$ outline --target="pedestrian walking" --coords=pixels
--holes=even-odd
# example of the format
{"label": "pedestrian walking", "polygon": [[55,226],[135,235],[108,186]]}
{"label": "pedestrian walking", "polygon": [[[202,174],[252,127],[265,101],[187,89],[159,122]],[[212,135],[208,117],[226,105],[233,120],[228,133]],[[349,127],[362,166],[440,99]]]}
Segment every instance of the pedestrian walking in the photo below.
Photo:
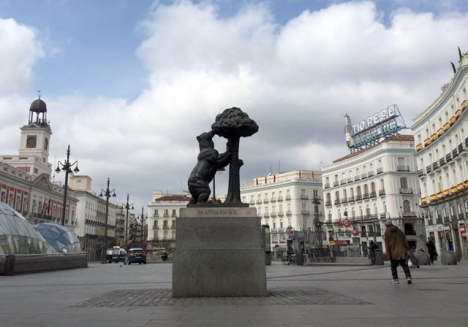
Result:
{"label": "pedestrian walking", "polygon": [[398,227],[393,224],[391,220],[387,220],[385,224],[387,228],[384,235],[385,240],[386,252],[387,257],[391,263],[391,271],[393,279],[391,282],[394,284],[399,284],[399,280],[397,270],[398,265],[401,266],[405,274],[408,284],[412,284],[411,273],[406,261],[407,251],[409,250],[409,246],[406,237],[402,231]]}
{"label": "pedestrian walking", "polygon": [[435,263],[434,262],[435,257],[436,253],[436,248],[434,243],[431,238],[432,237],[428,237],[428,242],[427,240],[426,245],[430,258],[431,264]]}

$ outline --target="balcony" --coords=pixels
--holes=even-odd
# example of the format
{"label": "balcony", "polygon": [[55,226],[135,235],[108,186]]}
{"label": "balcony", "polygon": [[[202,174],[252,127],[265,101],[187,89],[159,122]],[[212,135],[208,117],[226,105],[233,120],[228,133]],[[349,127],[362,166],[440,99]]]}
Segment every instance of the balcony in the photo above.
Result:
{"label": "balcony", "polygon": [[463,150],[463,143],[460,143],[458,146],[458,153],[459,153],[463,152],[464,148]]}
{"label": "balcony", "polygon": [[326,201],[325,204],[327,206],[331,206],[332,205],[332,201]]}
{"label": "balcony", "polygon": [[257,204],[262,204],[262,201],[261,200],[257,200],[256,203]]}
{"label": "balcony", "polygon": [[278,217],[283,217],[284,215],[283,211],[279,211],[278,213]]}
{"label": "balcony", "polygon": [[300,199],[303,200],[308,200],[309,199],[308,195],[301,194]]}
{"label": "balcony", "polygon": [[381,189],[380,191],[379,189],[379,196],[382,196],[386,194],[385,189]]}
{"label": "balcony", "polygon": [[334,181],[333,185],[336,186],[340,185],[339,184],[339,182],[338,181]]}
{"label": "balcony", "polygon": [[441,158],[440,160],[439,158],[439,165],[441,166],[445,165],[446,161],[445,163],[445,158]]}
{"label": "balcony", "polygon": [[452,156],[454,160],[458,155],[458,149],[454,149],[452,152]]}
{"label": "balcony", "polygon": [[304,216],[309,216],[310,214],[309,210],[301,210],[301,214]]}
{"label": "balcony", "polygon": [[354,181],[353,178],[348,178],[347,181],[349,183],[353,182]]}
{"label": "balcony", "polygon": [[286,216],[292,216],[292,211],[288,210],[287,212],[286,210]]}
{"label": "balcony", "polygon": [[405,165],[398,165],[397,168],[398,171],[409,171],[409,166]]}
{"label": "balcony", "polygon": [[255,205],[255,200],[254,202],[253,200],[248,203],[251,205]]}
{"label": "balcony", "polygon": [[330,188],[330,183],[325,183],[324,186],[325,189]]}
{"label": "balcony", "polygon": [[348,197],[348,202],[354,202],[355,201],[354,196],[350,196],[352,197]]}
{"label": "balcony", "polygon": [[439,163],[438,162],[434,162],[432,165],[432,169],[435,170],[439,168]]}
{"label": "balcony", "polygon": [[369,193],[364,193],[363,195],[363,199],[369,199]]}
{"label": "balcony", "polygon": [[269,213],[264,213],[263,216],[265,218],[269,218],[270,217]]}
{"label": "balcony", "polygon": [[356,201],[362,201],[362,195],[360,194],[358,195],[356,195]]}
{"label": "balcony", "polygon": [[361,178],[364,179],[366,179],[368,177],[367,173],[363,173],[362,175],[361,173]]}
{"label": "balcony", "polygon": [[347,183],[346,179],[342,179],[340,185],[343,185]]}
{"label": "balcony", "polygon": [[272,212],[270,215],[271,218],[276,218],[277,216],[276,212]]}
{"label": "balcony", "polygon": [[416,213],[415,212],[405,211],[403,213],[403,217],[416,217]]}
{"label": "balcony", "polygon": [[263,202],[265,204],[269,203],[269,199],[264,199]]}
{"label": "balcony", "polygon": [[432,171],[432,165],[428,165],[427,167],[426,165],[426,170],[427,174],[431,173]]}
{"label": "balcony", "polygon": [[372,169],[370,172],[369,170],[368,177],[370,177],[374,176],[374,172]]}
{"label": "balcony", "polygon": [[383,173],[383,168],[381,167],[379,168],[377,168],[377,174],[379,174]]}
{"label": "balcony", "polygon": [[287,195],[289,196],[286,196],[286,201],[290,201],[291,200],[291,196]]}
{"label": "balcony", "polygon": [[334,205],[339,205],[340,204],[340,200],[335,200],[334,203]]}
{"label": "balcony", "polygon": [[280,195],[277,199],[278,202],[282,202],[283,201],[283,197],[281,196]]}
{"label": "balcony", "polygon": [[421,169],[417,171],[418,175],[418,177],[424,176],[424,171],[425,170]]}
{"label": "balcony", "polygon": [[360,176],[356,176],[355,179],[355,181],[357,181],[361,180]]}
{"label": "balcony", "polygon": [[276,202],[276,198],[272,198],[270,201],[271,203],[275,203]]}
{"label": "balcony", "polygon": [[376,192],[375,191],[371,191],[369,194],[370,199],[371,198],[375,198],[376,196]]}
{"label": "balcony", "polygon": [[413,194],[412,188],[400,188],[400,194]]}
{"label": "balcony", "polygon": [[451,161],[452,159],[452,157],[450,153],[446,155],[446,161],[447,163]]}
{"label": "balcony", "polygon": [[343,198],[340,200],[342,205],[343,204],[344,204],[348,202],[347,199],[348,198]]}

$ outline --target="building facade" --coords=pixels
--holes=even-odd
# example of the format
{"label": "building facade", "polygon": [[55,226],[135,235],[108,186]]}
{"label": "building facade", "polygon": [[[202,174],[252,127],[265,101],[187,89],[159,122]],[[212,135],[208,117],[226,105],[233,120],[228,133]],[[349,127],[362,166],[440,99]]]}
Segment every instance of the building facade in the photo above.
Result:
{"label": "building facade", "polygon": [[397,135],[388,138],[372,146],[357,151],[337,160],[322,169],[324,202],[325,206],[325,222],[327,237],[325,244],[342,246],[353,245],[360,245],[363,253],[367,253],[367,245],[370,240],[376,242],[385,253],[383,237],[386,219],[391,219],[395,225],[404,231],[411,247],[418,248],[424,247],[425,237],[424,223],[419,207],[420,192],[417,168],[413,153],[414,139],[413,135]]}
{"label": "building facade", "polygon": [[171,249],[175,245],[176,237],[176,219],[179,215],[180,209],[186,207],[191,198],[190,194],[187,191],[182,194],[164,194],[159,190],[154,190],[152,196],[152,200],[148,205],[148,217],[147,232],[148,248],[162,248]]}
{"label": "building facade", "polygon": [[[292,232],[297,231],[309,236],[314,227],[314,222],[323,220],[323,212],[321,203],[322,199],[322,173],[319,171],[307,170],[296,170],[294,171],[259,177],[250,182],[241,185],[241,198],[243,203],[247,203],[252,207],[257,208],[257,215],[262,218],[262,224],[270,226],[271,240],[271,246],[274,248],[281,248],[284,252],[286,249],[286,242]],[[310,248],[310,238],[304,237],[306,243],[305,246]]]}
{"label": "building facade", "polygon": [[434,239],[439,252],[449,250],[455,251],[459,257],[468,258],[468,245],[466,232],[468,208],[468,114],[466,109],[467,105],[468,71],[468,54],[459,52],[459,68],[453,67],[454,75],[450,82],[442,86],[442,92],[436,100],[419,115],[413,119],[412,129],[415,136],[415,152],[422,195],[421,200],[421,207],[425,212],[427,234]]}

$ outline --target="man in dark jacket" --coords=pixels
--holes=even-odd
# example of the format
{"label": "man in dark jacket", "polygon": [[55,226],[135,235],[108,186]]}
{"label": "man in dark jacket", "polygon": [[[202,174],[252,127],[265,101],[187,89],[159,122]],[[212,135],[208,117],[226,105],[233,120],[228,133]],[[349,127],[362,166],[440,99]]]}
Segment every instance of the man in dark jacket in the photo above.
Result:
{"label": "man in dark jacket", "polygon": [[435,255],[436,251],[436,248],[434,243],[431,238],[432,237],[428,237],[428,242],[427,240],[426,245],[430,258],[431,264],[435,263],[434,262]]}
{"label": "man in dark jacket", "polygon": [[384,235],[385,240],[386,252],[387,257],[391,263],[391,270],[393,279],[391,282],[394,284],[399,284],[397,269],[398,265],[401,265],[405,274],[408,284],[412,284],[411,272],[406,262],[406,254],[409,249],[409,246],[406,237],[402,231],[396,226],[394,226],[391,220],[387,220],[385,224],[387,228]]}

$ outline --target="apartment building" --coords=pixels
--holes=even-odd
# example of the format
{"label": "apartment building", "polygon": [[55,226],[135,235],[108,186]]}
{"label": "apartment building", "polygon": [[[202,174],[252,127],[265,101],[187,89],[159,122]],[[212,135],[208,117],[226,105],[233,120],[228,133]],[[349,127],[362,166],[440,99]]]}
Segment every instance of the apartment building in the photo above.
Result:
{"label": "apartment building", "polygon": [[361,149],[334,161],[322,169],[324,202],[325,206],[325,222],[327,237],[325,244],[342,246],[353,245],[361,245],[364,253],[367,249],[368,242],[372,240],[385,250],[383,243],[384,224],[387,219],[392,219],[394,224],[405,232],[411,247],[420,248],[424,246],[425,238],[424,222],[421,216],[419,204],[420,194],[416,163],[414,159],[414,137],[410,135],[397,135],[386,137],[383,141]]}
{"label": "apartment building", "polygon": [[415,156],[418,168],[418,174],[421,187],[421,207],[424,211],[427,235],[434,238],[438,251],[453,250],[461,257],[468,258],[468,245],[466,232],[468,208],[468,114],[466,109],[467,105],[468,71],[468,53],[463,54],[459,50],[459,58],[458,67],[453,66],[454,76],[447,84],[443,85],[441,93],[430,106],[413,119],[412,129],[415,136]]}
{"label": "apartment building", "polygon": [[275,174],[254,178],[253,181],[241,185],[241,199],[243,203],[247,203],[252,207],[257,208],[257,215],[262,218],[262,224],[270,226],[271,238],[271,243],[272,247],[280,247],[286,251],[286,242],[291,232],[300,231],[307,235],[311,233],[314,229],[314,222],[323,220],[323,213],[321,204],[322,198],[322,174],[320,171],[306,170],[296,170],[288,172]]}

